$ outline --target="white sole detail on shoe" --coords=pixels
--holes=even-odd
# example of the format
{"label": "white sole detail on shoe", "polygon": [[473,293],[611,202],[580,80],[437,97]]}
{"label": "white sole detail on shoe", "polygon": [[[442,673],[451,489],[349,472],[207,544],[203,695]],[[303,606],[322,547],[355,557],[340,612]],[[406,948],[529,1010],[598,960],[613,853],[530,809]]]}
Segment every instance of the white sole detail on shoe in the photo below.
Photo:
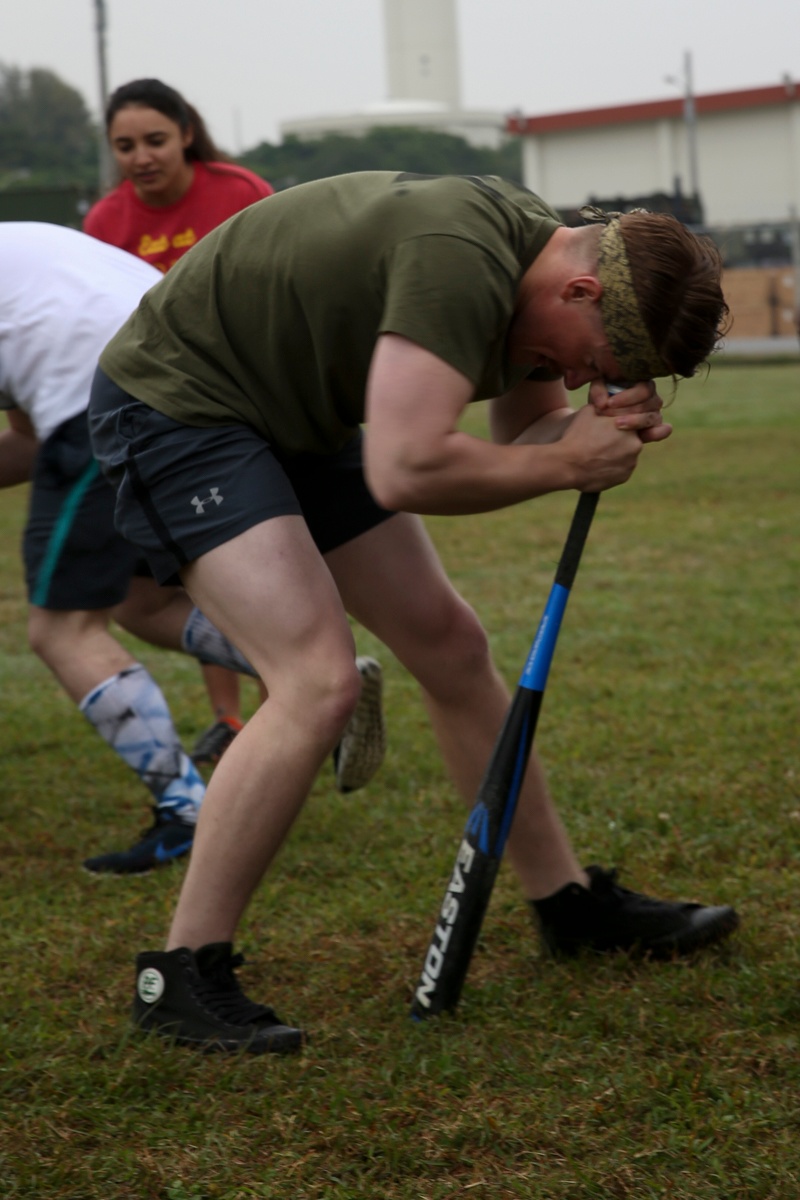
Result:
{"label": "white sole detail on shoe", "polygon": [[334,752],[334,763],[337,789],[344,793],[355,791],[365,786],[375,775],[383,762],[386,746],[386,736],[382,708],[382,669],[375,659],[368,657],[357,657],[356,662],[362,681],[361,696]]}

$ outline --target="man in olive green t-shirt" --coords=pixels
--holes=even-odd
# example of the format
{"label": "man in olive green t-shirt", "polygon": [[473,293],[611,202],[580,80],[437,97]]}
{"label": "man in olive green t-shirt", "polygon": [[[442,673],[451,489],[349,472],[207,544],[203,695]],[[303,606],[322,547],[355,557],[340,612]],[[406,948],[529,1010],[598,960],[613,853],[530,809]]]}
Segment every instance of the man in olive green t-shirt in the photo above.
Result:
{"label": "man in olive green t-shirt", "polygon": [[[102,356],[102,369],[126,391],[176,420],[204,426],[242,419],[287,453],[324,453],[342,446],[363,421],[367,376],[376,339],[384,331],[404,336],[445,361],[471,381],[475,400],[503,394],[531,368],[507,361],[504,341],[520,277],[560,226],[557,214],[531,193],[496,179],[468,185],[460,178],[412,180],[382,172],[335,178],[289,190],[251,208],[207,238],[169,274]],[[458,321],[449,315],[457,304]]]}
{"label": "man in olive green t-shirt", "polygon": [[[590,214],[591,225],[567,229],[548,206],[524,189],[493,178],[439,178],[369,172],[306,184],[250,208],[207,237],[150,293],[103,354],[91,405],[95,452],[118,490],[119,529],[146,552],[159,581],[179,576],[197,604],[247,656],[267,683],[269,698],[234,743],[211,781],[166,951],[138,955],[135,1023],[193,1044],[276,1052],[298,1049],[305,1035],[240,994],[231,943],[248,900],[290,828],[321,765],[359,697],[347,612],[384,641],[419,682],[448,770],[468,803],[477,789],[509,702],[477,617],[450,586],[417,514],[481,513],[559,490],[600,491],[629,479],[644,445],[668,437],[652,377],[691,375],[716,345],[725,312],[716,250],[667,216]],[[555,952],[626,947],[670,955],[720,940],[738,923],[733,909],[658,902],[617,887],[610,873],[578,864],[533,756],[522,788],[507,850],[548,945]],[[466,404],[490,398],[492,442],[472,437],[457,428]],[[566,393],[587,384],[590,403],[573,412]],[[634,381],[612,397],[604,381]]]}

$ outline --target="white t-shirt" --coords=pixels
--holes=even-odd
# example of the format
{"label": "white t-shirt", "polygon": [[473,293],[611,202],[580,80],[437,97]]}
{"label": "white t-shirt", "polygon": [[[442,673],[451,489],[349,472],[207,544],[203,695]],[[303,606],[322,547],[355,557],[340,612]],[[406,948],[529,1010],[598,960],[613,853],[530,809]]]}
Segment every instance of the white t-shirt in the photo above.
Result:
{"label": "white t-shirt", "polygon": [[138,303],[143,294],[163,277],[159,271],[124,251],[67,227],[35,222],[0,222],[0,408],[18,408],[29,417],[40,440],[46,439],[58,426],[88,407],[91,383],[100,353]]}

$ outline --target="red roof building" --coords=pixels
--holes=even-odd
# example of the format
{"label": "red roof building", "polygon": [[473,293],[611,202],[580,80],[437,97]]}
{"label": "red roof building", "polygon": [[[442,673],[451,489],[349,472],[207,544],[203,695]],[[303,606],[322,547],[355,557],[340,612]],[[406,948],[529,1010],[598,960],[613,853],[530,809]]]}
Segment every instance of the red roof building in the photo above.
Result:
{"label": "red roof building", "polygon": [[523,175],[525,184],[561,210],[575,208],[595,197],[639,196],[658,192],[692,194],[691,144],[694,133],[697,184],[707,223],[740,224],[787,220],[793,207],[800,212],[800,84],[787,79],[783,84],[694,96],[694,121],[687,120],[683,97],[534,116],[510,115],[506,131],[523,139]]}

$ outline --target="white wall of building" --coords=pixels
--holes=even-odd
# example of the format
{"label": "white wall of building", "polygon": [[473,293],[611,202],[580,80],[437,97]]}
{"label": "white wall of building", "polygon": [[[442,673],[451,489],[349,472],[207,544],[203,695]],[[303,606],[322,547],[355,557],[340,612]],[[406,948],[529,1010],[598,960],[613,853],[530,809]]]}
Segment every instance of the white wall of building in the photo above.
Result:
{"label": "white wall of building", "polygon": [[[523,176],[525,184],[558,208],[576,208],[593,196],[634,196],[658,191],[673,192],[676,176],[680,178],[684,194],[690,193],[687,129],[682,117],[654,119],[523,135]],[[787,220],[792,204],[800,212],[800,96],[794,102],[698,115],[696,128],[699,186],[707,223],[730,224]]]}

